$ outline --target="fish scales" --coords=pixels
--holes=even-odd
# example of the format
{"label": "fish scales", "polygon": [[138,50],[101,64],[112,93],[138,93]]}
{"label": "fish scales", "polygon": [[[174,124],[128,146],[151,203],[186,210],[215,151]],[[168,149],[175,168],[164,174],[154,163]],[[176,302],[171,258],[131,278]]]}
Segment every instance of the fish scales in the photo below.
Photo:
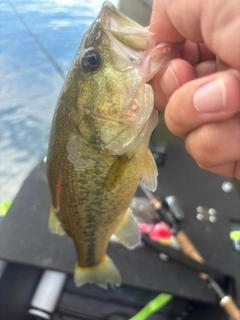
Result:
{"label": "fish scales", "polygon": [[[74,154],[74,161],[79,162],[79,165],[64,165],[69,162],[65,155],[59,156],[62,160],[62,166],[59,163],[53,161],[52,166],[56,168],[60,165],[62,169],[61,173],[62,181],[60,199],[60,215],[65,224],[69,226],[67,232],[73,238],[77,249],[78,257],[82,267],[98,264],[103,260],[107,245],[115,225],[119,224],[117,217],[127,210],[129,201],[131,201],[132,196],[125,193],[126,188],[132,187],[134,192],[139,181],[136,175],[132,175],[131,167],[126,170],[125,175],[121,177],[120,183],[116,186],[115,190],[108,190],[108,187],[104,186],[110,168],[116,157],[116,156],[109,157],[83,142],[81,144],[85,146],[84,159],[78,159],[77,150]],[[67,142],[69,138],[65,135],[66,142],[60,146],[56,145],[56,153],[61,149],[65,150]],[[135,168],[140,165],[136,156],[131,159],[132,164]],[[142,146],[138,156],[142,157],[146,152]],[[57,181],[59,173],[57,169],[55,177],[55,186]],[[93,186],[92,184],[92,176],[97,177]],[[125,198],[126,203],[123,207],[123,197]],[[115,209],[121,207],[121,212]],[[64,201],[61,200],[64,194]],[[104,202],[101,200],[104,195]],[[126,199],[127,195],[130,199]],[[62,143],[65,140],[61,139]],[[109,236],[105,237],[106,233]],[[104,244],[102,239],[105,239]]]}
{"label": "fish scales", "polygon": [[152,34],[119,12],[110,2],[106,1],[96,19],[84,35],[81,43],[58,100],[53,118],[47,160],[47,176],[52,199],[52,204],[49,220],[49,227],[51,231],[62,235],[66,232],[73,239],[77,255],[74,277],[75,282],[78,286],[88,282],[94,282],[103,287],[119,285],[121,280],[119,272],[113,262],[105,253],[111,236],[115,234],[119,241],[128,248],[133,248],[140,242],[140,234],[136,221],[129,207],[141,177],[143,184],[153,192],[157,187],[157,168],[148,146],[151,133],[157,122],[157,111],[153,109],[153,90],[147,83],[177,51],[169,45],[158,43]]}

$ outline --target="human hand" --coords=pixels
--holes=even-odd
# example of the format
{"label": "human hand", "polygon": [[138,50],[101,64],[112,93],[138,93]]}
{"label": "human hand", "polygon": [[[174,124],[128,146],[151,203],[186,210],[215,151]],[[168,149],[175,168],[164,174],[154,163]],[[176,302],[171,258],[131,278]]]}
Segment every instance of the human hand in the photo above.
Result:
{"label": "human hand", "polygon": [[180,52],[179,58],[171,61],[164,72],[155,76],[151,83],[153,87],[155,96],[155,107],[160,111],[165,111],[165,120],[168,127],[173,133],[184,138],[187,151],[195,159],[199,166],[214,173],[229,177],[240,179],[240,41],[240,5],[238,0],[197,0],[193,1],[189,0],[154,0],[153,9],[149,30],[157,36],[160,41],[178,43],[187,40]]}

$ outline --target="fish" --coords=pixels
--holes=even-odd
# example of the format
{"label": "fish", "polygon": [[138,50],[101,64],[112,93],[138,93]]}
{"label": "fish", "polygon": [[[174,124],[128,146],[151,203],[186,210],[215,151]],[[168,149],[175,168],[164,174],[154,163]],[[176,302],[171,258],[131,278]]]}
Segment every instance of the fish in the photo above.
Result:
{"label": "fish", "polygon": [[136,248],[142,238],[135,218],[130,208],[130,204],[140,181],[149,190],[154,191],[157,187],[157,167],[153,156],[148,147],[151,134],[158,121],[158,113],[154,108],[154,98],[153,89],[148,83],[176,53],[175,46],[159,42],[152,33],[124,15],[109,1],[105,1],[97,17],[84,34],[58,99],[53,117],[47,157],[47,178],[52,200],[49,219],[49,228],[51,232],[62,235],[66,233],[72,238],[76,249],[77,260],[74,271],[74,280],[77,287],[87,283],[95,283],[104,288],[120,286],[121,276],[116,266],[106,252],[111,235],[115,235],[120,243],[130,249]]}

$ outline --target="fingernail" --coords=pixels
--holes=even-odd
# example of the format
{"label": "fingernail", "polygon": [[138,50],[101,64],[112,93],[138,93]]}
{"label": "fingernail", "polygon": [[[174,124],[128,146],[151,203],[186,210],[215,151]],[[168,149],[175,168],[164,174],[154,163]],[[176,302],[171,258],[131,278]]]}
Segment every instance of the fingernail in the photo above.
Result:
{"label": "fingernail", "polygon": [[180,87],[178,80],[174,71],[170,65],[166,70],[162,77],[160,81],[160,86],[163,92],[166,96],[170,96],[174,91]]}
{"label": "fingernail", "polygon": [[193,104],[196,110],[203,113],[208,113],[221,111],[225,109],[226,108],[225,97],[225,89],[223,81],[220,77],[219,79],[215,80],[212,82],[208,83],[202,87],[198,89],[194,95],[193,100]]}

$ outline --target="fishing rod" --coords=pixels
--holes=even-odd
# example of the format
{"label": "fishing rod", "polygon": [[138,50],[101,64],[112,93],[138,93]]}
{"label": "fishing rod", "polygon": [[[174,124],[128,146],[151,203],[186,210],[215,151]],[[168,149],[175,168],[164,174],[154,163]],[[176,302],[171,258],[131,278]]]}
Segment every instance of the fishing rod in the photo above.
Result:
{"label": "fishing rod", "polygon": [[[151,206],[157,214],[156,218],[155,216],[156,221],[162,220],[172,229],[172,233],[176,238],[180,247],[185,254],[192,259],[205,266],[205,261],[197,249],[184,231],[180,229],[179,225],[178,220],[171,209],[171,206],[180,207],[174,202],[170,203],[170,210],[167,210],[163,203],[148,190],[140,184],[142,190],[148,199]],[[206,281],[208,285],[216,294],[219,300],[219,304],[232,319],[233,320],[240,320],[240,311],[237,306],[233,299],[229,294],[228,296],[214,278],[205,272],[200,272],[199,275],[202,280]],[[183,217],[183,215],[180,211],[180,216]]]}

